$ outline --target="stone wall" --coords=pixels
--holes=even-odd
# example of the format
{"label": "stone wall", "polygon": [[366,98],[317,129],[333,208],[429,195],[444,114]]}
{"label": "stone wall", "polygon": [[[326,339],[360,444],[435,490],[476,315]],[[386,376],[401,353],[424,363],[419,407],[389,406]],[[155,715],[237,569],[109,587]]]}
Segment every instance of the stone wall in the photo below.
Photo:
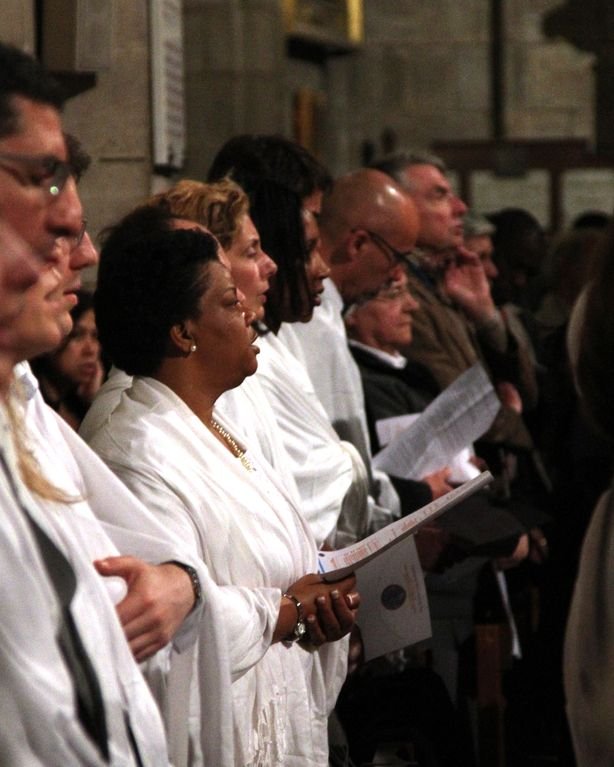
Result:
{"label": "stone wall", "polygon": [[238,133],[287,131],[284,72],[285,63],[280,4],[273,0],[184,0],[188,140],[186,174],[203,178],[215,153],[229,137]]}
{"label": "stone wall", "polygon": [[[150,127],[150,110],[149,41],[147,0],[112,2],[111,66],[107,69],[98,71],[96,87],[77,96],[67,102],[64,113],[64,128],[79,137],[94,161],[81,183],[81,194],[90,232],[95,236],[105,226],[115,221],[149,193],[152,188]],[[1,39],[32,51],[34,47],[34,17],[32,8],[20,0],[3,0]],[[92,270],[84,276],[86,284],[92,282],[96,273]]]}
{"label": "stone wall", "polygon": [[[393,129],[401,145],[424,146],[436,141],[492,138],[490,103],[490,29],[488,0],[428,0],[365,0],[365,44],[359,55],[332,63],[330,68],[340,70],[335,83],[344,96],[331,99],[332,110],[338,102],[344,108],[334,121],[346,135],[335,154],[338,164],[352,165],[360,159],[362,141],[369,140],[379,145],[385,128]],[[509,138],[593,138],[593,105],[592,56],[575,50],[565,42],[547,40],[541,32],[541,15],[558,4],[558,0],[506,0],[504,17],[504,135]]]}
{"label": "stone wall", "polygon": [[113,3],[113,24],[111,63],[110,69],[98,72],[97,87],[69,100],[65,109],[65,126],[80,137],[93,159],[93,163],[81,183],[81,191],[87,217],[93,233],[113,222],[150,193],[152,187],[150,119],[150,70],[148,17],[146,0]]}
{"label": "stone wall", "polygon": [[508,136],[516,138],[586,138],[592,143],[594,139],[594,57],[590,54],[579,51],[563,40],[546,40],[541,30],[541,21],[545,13],[562,4],[560,0],[507,0],[506,27],[508,52],[506,86],[508,105],[506,117]]}
{"label": "stone wall", "polygon": [[[364,0],[365,42],[357,53],[327,58],[323,63],[287,58],[279,0],[184,0],[187,127],[186,175],[203,177],[217,148],[229,137],[240,132],[278,132],[293,135],[293,100],[298,89],[308,88],[320,95],[321,107],[317,116],[322,158],[336,174],[360,164],[366,141],[379,151],[385,132],[401,145],[425,146],[436,140],[486,139],[491,136],[489,53],[489,0]],[[111,68],[98,73],[98,87],[73,99],[66,108],[66,127],[79,135],[94,158],[93,167],[83,181],[83,196],[94,233],[120,215],[164,181],[152,175],[150,125],[150,51],[147,0],[113,0]],[[541,30],[542,15],[558,5],[562,0],[505,0],[505,92],[504,133],[511,138],[594,138],[593,56],[578,51],[565,42],[546,39]],[[1,37],[31,50],[34,43],[33,5],[19,0],[4,0]]]}
{"label": "stone wall", "polygon": [[17,0],[6,0],[2,5],[2,25],[0,33],[0,38],[3,42],[7,42],[30,52],[34,50],[34,19],[32,9],[24,3]]}
{"label": "stone wall", "polygon": [[[381,148],[383,133],[394,134],[400,145],[425,146],[436,140],[483,139],[491,138],[489,0],[368,0],[364,0],[365,39],[359,53],[330,57],[322,64],[285,59],[279,3],[273,0],[186,0],[187,87],[189,99],[190,147],[189,172],[202,175],[217,147],[234,132],[276,130],[292,135],[292,101],[295,90],[306,86],[321,93],[325,107],[319,116],[323,135],[322,158],[338,173],[361,162],[365,142]],[[541,17],[561,0],[506,0],[504,18],[504,133],[509,138],[593,138],[593,56],[575,50],[567,42],[547,40],[541,30]]]}

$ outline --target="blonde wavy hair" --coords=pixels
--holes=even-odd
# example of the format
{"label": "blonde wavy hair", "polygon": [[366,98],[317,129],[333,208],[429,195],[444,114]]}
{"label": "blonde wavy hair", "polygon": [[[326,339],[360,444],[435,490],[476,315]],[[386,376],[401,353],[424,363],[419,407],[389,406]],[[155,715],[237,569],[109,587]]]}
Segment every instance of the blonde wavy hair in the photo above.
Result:
{"label": "blonde wavy hair", "polygon": [[23,411],[25,397],[21,385],[16,381],[12,381],[8,395],[4,401],[17,460],[17,465],[21,479],[29,491],[43,500],[64,504],[77,502],[81,498],[71,496],[67,494],[53,484],[43,473],[33,453],[28,444],[27,431]]}
{"label": "blonde wavy hair", "polygon": [[217,238],[224,249],[230,248],[239,231],[242,218],[249,213],[249,200],[242,188],[229,178],[225,178],[218,182],[206,183],[187,179],[181,180],[167,190],[150,198],[146,204],[152,206],[160,206],[175,216],[192,220],[204,226]]}

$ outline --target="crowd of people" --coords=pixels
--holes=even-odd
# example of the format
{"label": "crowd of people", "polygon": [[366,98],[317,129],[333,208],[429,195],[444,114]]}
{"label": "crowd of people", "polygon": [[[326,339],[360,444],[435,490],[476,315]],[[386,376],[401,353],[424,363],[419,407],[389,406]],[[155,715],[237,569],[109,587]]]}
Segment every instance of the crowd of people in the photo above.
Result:
{"label": "crowd of people", "polygon": [[[62,130],[62,91],[32,57],[0,43],[0,600],[0,764],[7,765],[323,767],[369,764],[386,742],[400,742],[420,767],[471,767],[480,763],[473,696],[475,621],[505,620],[515,643],[508,695],[509,765],[526,764],[529,754],[548,753],[564,765],[608,765],[614,757],[614,740],[609,722],[614,656],[612,649],[610,485],[614,428],[608,389],[613,338],[608,303],[613,284],[614,228],[609,219],[583,221],[551,241],[527,210],[471,211],[452,189],[442,160],[425,152],[396,153],[334,179],[307,150],[281,136],[237,135],[219,149],[206,180],[182,180],[139,204],[103,232],[100,255],[89,236],[77,184],[91,161],[78,139]],[[483,367],[500,404],[491,425],[470,448],[472,466],[493,473],[493,482],[415,533],[407,550],[424,573],[432,639],[365,662],[360,627],[361,594],[356,573],[332,582],[321,575],[318,552],[346,547],[446,495],[460,482],[447,464],[413,478],[384,472],[372,459],[382,446],[380,426],[385,419],[419,414],[476,363]],[[98,263],[95,294],[81,290],[81,271]]]}

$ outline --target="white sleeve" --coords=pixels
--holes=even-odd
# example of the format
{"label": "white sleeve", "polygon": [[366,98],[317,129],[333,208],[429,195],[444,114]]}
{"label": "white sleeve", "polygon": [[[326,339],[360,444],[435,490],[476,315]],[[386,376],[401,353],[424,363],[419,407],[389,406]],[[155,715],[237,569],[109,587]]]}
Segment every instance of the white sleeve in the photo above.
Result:
{"label": "white sleeve", "polygon": [[[242,675],[260,660],[270,646],[277,621],[281,596],[281,589],[268,587],[252,588],[214,583],[208,575],[208,587],[219,591],[219,601],[226,630],[232,674],[234,678]],[[184,503],[176,491],[165,485],[163,478],[145,471],[128,469],[110,464],[112,470],[153,514],[169,534],[178,538],[187,545],[191,552],[198,551],[206,563],[207,535],[215,536],[216,530],[207,531],[193,522],[190,513],[191,503]]]}
{"label": "white sleeve", "polygon": [[[52,767],[69,767],[83,765],[102,767],[102,760],[81,726],[76,715],[73,685],[56,641],[59,617],[57,602],[23,511],[19,508],[4,485],[0,490],[0,605],[2,613],[0,624],[0,694],[2,717],[0,731],[0,763],[5,764],[33,765],[42,764]],[[6,753],[13,759],[18,761],[3,761]]]}

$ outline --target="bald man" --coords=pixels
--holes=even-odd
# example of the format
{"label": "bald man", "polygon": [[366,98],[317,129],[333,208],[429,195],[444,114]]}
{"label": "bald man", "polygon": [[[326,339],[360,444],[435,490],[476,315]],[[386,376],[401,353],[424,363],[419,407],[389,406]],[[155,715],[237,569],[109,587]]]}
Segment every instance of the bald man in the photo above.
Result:
{"label": "bald man", "polygon": [[379,171],[363,169],[348,174],[338,179],[324,200],[320,220],[323,255],[331,269],[331,278],[342,301],[347,306],[364,294],[376,291],[392,277],[399,262],[413,251],[418,231],[418,215],[413,201],[388,177]]}
{"label": "bald man", "polygon": [[[307,367],[315,389],[333,426],[341,438],[354,444],[369,470],[371,457],[362,386],[359,371],[349,351],[343,317],[343,310],[364,296],[372,294],[395,275],[400,261],[413,250],[418,232],[418,217],[414,203],[395,182],[377,170],[361,169],[338,178],[323,199],[320,217],[322,253],[330,268],[330,277],[323,292],[321,306],[316,309],[312,321],[305,324],[283,325],[278,336]],[[371,480],[371,494],[378,504],[371,511],[370,527],[374,530],[390,522],[391,518],[402,513],[400,500],[388,477],[374,471]]]}

